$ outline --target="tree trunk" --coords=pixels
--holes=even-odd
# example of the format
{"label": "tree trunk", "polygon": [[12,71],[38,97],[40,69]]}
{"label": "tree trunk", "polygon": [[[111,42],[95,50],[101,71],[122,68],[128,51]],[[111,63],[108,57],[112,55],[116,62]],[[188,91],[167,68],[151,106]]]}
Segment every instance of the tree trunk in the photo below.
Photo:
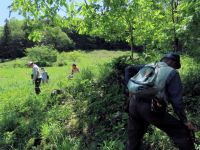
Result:
{"label": "tree trunk", "polygon": [[179,1],[177,0],[172,0],[171,2],[171,6],[172,12],[171,10],[172,15],[173,29],[173,48],[175,52],[180,51],[181,51],[181,48],[179,38],[177,36],[176,29],[176,25],[178,22],[178,18],[176,14],[177,14],[177,8],[179,4]]}
{"label": "tree trunk", "polygon": [[131,58],[133,58],[133,28],[130,22],[129,24],[129,28],[130,40],[131,54]]}

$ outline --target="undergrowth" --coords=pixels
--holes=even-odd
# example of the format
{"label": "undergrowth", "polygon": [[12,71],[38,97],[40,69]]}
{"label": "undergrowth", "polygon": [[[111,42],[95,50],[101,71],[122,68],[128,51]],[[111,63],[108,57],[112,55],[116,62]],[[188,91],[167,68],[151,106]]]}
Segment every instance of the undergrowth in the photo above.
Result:
{"label": "undergrowth", "polygon": [[[97,75],[89,68],[85,68],[71,80],[60,86],[62,91],[61,94],[52,95],[45,93],[38,96],[32,95],[28,96],[25,100],[20,103],[14,101],[9,103],[3,107],[5,113],[9,110],[9,114],[1,115],[0,120],[0,149],[6,149],[10,150],[17,149],[22,150],[26,149],[43,150],[77,150],[81,149],[86,150],[121,150],[125,149],[127,138],[127,124],[128,114],[123,110],[127,99],[126,86],[124,83],[124,68],[130,64],[145,64],[158,59],[159,55],[145,54],[135,54],[134,59],[130,59],[128,56],[124,56],[114,59],[112,62],[99,66],[99,71]],[[182,71],[184,92],[185,90],[184,98],[189,117],[192,120],[198,125],[200,121],[198,117],[200,113],[199,108],[199,92],[198,94],[200,74],[198,74],[200,70],[194,67],[193,69]],[[175,149],[171,141],[166,134],[151,125],[146,135],[145,135],[142,147],[143,150],[160,150]],[[196,148],[200,150],[200,133],[196,131]],[[183,63],[188,64],[190,60],[184,59]],[[187,73],[189,70],[190,74]]]}

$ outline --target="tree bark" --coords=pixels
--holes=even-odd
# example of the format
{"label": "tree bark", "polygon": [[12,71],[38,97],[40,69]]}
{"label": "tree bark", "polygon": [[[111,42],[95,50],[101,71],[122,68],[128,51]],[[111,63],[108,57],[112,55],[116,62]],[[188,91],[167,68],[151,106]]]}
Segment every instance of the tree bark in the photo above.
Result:
{"label": "tree bark", "polygon": [[180,51],[181,51],[181,48],[179,39],[176,32],[176,25],[178,22],[178,18],[176,14],[177,14],[177,8],[179,4],[179,0],[172,0],[171,3],[171,11],[172,15],[173,29],[173,48],[175,52]]}

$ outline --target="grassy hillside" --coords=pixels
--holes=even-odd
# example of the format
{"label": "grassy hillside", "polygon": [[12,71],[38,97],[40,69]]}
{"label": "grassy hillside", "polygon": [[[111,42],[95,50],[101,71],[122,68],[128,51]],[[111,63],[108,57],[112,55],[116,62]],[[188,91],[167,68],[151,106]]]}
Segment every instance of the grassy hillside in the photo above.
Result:
{"label": "grassy hillside", "polygon": [[[124,150],[127,136],[127,121],[128,115],[124,112],[123,107],[127,97],[125,93],[126,88],[123,82],[124,67],[130,64],[141,64],[154,61],[160,58],[160,54],[152,53],[138,54],[134,54],[134,59],[130,60],[127,56],[128,52],[112,51],[105,51],[95,51],[87,53],[79,52],[75,60],[81,71],[77,74],[73,80],[68,80],[66,77],[69,72],[73,61],[70,53],[64,53],[60,54],[58,61],[51,67],[46,68],[50,76],[50,82],[41,86],[42,93],[37,97],[34,93],[34,87],[30,79],[31,68],[26,68],[27,58],[4,63],[0,64],[0,76],[1,80],[0,89],[0,149],[37,149],[77,150],[81,149],[88,150],[93,150],[97,149],[104,150]],[[198,116],[200,115],[199,107],[200,105],[198,92],[200,87],[198,84],[200,80],[198,65],[200,63],[186,55],[181,58],[183,66],[180,72],[184,85],[185,95],[184,97],[189,116],[187,116],[197,124],[200,123]],[[162,132],[150,126],[149,132],[145,136],[143,149],[159,150],[160,149],[173,149],[170,139]],[[62,89],[64,93],[53,97],[49,95],[53,89]],[[200,133],[196,132],[197,142],[196,148],[200,150]],[[58,67],[61,64],[65,66]]]}

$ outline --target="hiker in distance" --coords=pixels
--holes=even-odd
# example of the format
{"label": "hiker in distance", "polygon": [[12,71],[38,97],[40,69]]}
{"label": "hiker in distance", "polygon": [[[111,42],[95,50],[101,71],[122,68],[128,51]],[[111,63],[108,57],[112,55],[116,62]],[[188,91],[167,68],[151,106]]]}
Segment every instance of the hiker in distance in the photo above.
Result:
{"label": "hiker in distance", "polygon": [[76,64],[72,64],[72,67],[71,72],[68,76],[68,79],[72,79],[74,76],[74,74],[79,72],[79,69]]}
{"label": "hiker in distance", "polygon": [[41,74],[40,69],[37,65],[32,62],[30,62],[29,61],[28,66],[32,68],[32,70],[33,80],[32,78],[34,85],[35,83],[35,92],[36,94],[40,94],[41,90],[40,89],[40,85],[42,77]]}
{"label": "hiker in distance", "polygon": [[[173,141],[176,146],[181,150],[195,150],[194,143],[192,138],[191,131],[195,129],[191,122],[188,121],[184,110],[182,95],[182,85],[179,73],[176,69],[181,68],[180,59],[179,55],[171,52],[167,54],[158,62],[153,64],[134,66],[129,66],[125,68],[125,81],[129,90],[129,94],[130,98],[129,107],[128,132],[128,141],[126,147],[127,150],[139,150],[141,145],[141,141],[149,125],[151,124],[155,126],[165,132]],[[167,104],[168,102],[172,104],[173,109],[179,120],[170,114],[166,110]],[[151,86],[154,88],[149,88]],[[143,82],[143,84],[139,84]],[[142,80],[145,79],[145,81]]]}
{"label": "hiker in distance", "polygon": [[48,73],[44,67],[42,67],[41,70],[42,79],[42,83],[48,83],[49,77]]}

